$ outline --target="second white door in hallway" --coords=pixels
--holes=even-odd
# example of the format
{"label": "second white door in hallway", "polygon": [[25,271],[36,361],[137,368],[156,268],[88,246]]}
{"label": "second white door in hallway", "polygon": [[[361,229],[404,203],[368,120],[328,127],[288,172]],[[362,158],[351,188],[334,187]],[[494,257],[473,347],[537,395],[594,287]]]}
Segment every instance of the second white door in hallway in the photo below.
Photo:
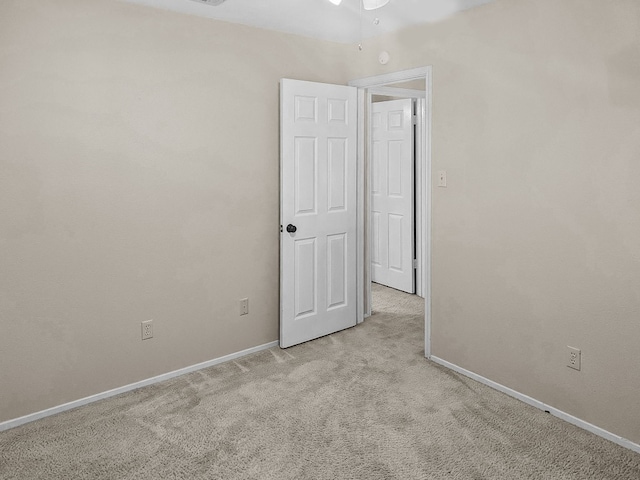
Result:
{"label": "second white door in hallway", "polygon": [[372,143],[371,170],[372,214],[371,222],[372,228],[372,281],[385,285],[410,293],[415,293],[414,252],[414,143],[413,99],[403,99],[376,103],[372,105],[371,121]]}

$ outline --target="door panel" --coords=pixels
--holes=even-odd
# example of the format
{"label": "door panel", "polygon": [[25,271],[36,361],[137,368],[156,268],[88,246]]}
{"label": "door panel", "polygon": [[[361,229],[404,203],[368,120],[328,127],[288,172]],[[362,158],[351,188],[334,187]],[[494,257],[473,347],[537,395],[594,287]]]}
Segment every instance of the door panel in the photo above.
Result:
{"label": "door panel", "polygon": [[347,272],[346,267],[346,234],[336,234],[328,237],[327,267],[329,272],[328,277],[329,281],[327,287],[329,295],[327,308],[329,309],[345,305],[347,280],[346,276]]}
{"label": "door panel", "polygon": [[328,207],[329,211],[343,211],[347,208],[346,201],[347,167],[346,163],[347,147],[347,143],[345,139],[333,138],[329,138],[329,155],[328,162],[329,174],[328,193],[329,202]]}
{"label": "door panel", "polygon": [[403,216],[401,215],[389,214],[388,229],[388,240],[389,238],[388,247],[388,268],[397,272],[402,273],[403,271],[402,253],[404,248],[402,236],[403,230]]}
{"label": "door panel", "polygon": [[294,193],[297,214],[312,214],[316,213],[316,197],[315,193],[317,189],[317,162],[316,157],[317,153],[316,142],[316,138],[299,137],[295,139],[295,177],[296,183]]}
{"label": "door panel", "polygon": [[296,303],[295,315],[298,319],[299,317],[316,313],[316,305],[315,290],[317,272],[316,271],[317,258],[316,251],[316,238],[311,239],[295,240],[295,256],[296,282],[294,283]]}
{"label": "door panel", "polygon": [[[281,85],[281,291],[280,345],[284,348],[356,325],[356,192],[357,90],[353,87],[331,85],[283,79]],[[289,224],[296,227],[294,232],[286,231]]]}
{"label": "door panel", "polygon": [[415,293],[415,277],[413,263],[414,253],[414,158],[413,99],[387,101],[372,104],[372,272],[372,281],[411,293]]}
{"label": "door panel", "polygon": [[372,160],[371,164],[372,176],[372,193],[379,195],[382,193],[381,188],[381,171],[380,173],[381,165],[381,159],[382,155],[379,148],[382,148],[382,143],[374,140],[372,146]]}
{"label": "door panel", "polygon": [[380,242],[380,212],[372,212],[372,241],[371,258],[374,265],[379,266],[381,265]]}
{"label": "door panel", "polygon": [[388,197],[402,197],[403,193],[403,167],[406,167],[406,162],[401,161],[403,154],[404,154],[403,149],[407,148],[402,140],[390,140],[388,143],[388,153],[387,158],[388,164]]}

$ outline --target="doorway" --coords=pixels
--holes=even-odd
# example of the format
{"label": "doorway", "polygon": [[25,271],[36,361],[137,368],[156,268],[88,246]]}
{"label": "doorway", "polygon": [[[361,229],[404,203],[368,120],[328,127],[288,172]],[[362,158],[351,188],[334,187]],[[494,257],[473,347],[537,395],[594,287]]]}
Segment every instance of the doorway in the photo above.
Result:
{"label": "doorway", "polygon": [[415,167],[413,179],[415,194],[413,216],[415,228],[412,233],[414,245],[413,250],[416,268],[415,281],[415,292],[424,297],[425,339],[425,357],[429,358],[431,354],[430,336],[431,304],[430,274],[431,256],[431,77],[431,66],[414,69],[351,81],[349,85],[358,87],[359,113],[358,136],[359,140],[358,157],[358,234],[358,296],[358,324],[372,314],[372,262],[376,253],[372,240],[374,236],[375,221],[372,220],[374,203],[372,194],[374,190],[372,152],[373,126],[370,120],[374,100],[383,99],[412,98],[415,102]]}

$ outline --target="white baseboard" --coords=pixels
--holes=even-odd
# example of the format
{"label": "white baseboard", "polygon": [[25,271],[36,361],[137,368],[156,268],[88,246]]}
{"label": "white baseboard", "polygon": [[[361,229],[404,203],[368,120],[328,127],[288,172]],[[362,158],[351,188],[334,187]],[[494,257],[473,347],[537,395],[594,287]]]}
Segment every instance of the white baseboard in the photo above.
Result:
{"label": "white baseboard", "polygon": [[638,453],[640,453],[640,445],[633,442],[571,415],[548,405],[540,401],[465,369],[435,356],[431,356],[430,360],[440,365],[450,369],[508,395],[539,409],[547,412],[569,423],[584,429],[599,436]]}
{"label": "white baseboard", "polygon": [[100,393],[86,397],[44,410],[0,423],[0,432],[40,419],[88,404],[133,390],[206,368],[236,359],[264,350],[280,345],[278,341],[268,343],[247,349],[214,359],[153,377]]}

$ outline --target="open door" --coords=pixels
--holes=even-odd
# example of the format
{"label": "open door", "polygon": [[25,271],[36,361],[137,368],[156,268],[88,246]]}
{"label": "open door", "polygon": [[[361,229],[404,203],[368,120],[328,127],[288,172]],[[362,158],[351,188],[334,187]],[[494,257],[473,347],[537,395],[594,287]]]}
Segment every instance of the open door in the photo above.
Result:
{"label": "open door", "polygon": [[356,325],[356,180],[357,106],[357,88],[351,87],[283,79],[280,83],[281,153],[281,203],[280,286],[280,346],[284,348],[323,336]]}
{"label": "open door", "polygon": [[413,294],[415,290],[414,252],[415,248],[414,231],[414,148],[413,103],[411,98],[373,103],[371,108],[372,154],[371,158],[372,180],[371,186],[372,202],[371,234],[372,238],[372,281]]}

